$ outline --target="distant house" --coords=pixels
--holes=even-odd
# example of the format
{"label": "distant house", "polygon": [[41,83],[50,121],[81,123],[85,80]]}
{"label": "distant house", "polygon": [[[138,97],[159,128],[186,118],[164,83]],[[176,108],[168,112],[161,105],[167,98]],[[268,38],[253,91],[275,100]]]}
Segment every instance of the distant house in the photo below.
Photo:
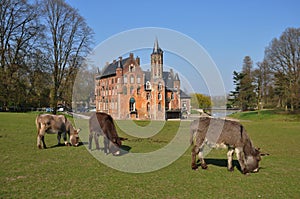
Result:
{"label": "distant house", "polygon": [[180,82],[179,75],[172,70],[168,71],[163,71],[163,52],[158,43],[156,38],[151,56],[151,69],[147,71],[143,71],[140,66],[140,57],[135,58],[132,52],[127,58],[118,57],[119,59],[107,64],[102,71],[96,74],[95,81],[96,85],[95,90],[95,96],[96,112],[106,112],[116,119],[142,119],[163,120],[171,118],[180,118],[182,110],[189,112],[190,106],[190,97],[180,89]]}

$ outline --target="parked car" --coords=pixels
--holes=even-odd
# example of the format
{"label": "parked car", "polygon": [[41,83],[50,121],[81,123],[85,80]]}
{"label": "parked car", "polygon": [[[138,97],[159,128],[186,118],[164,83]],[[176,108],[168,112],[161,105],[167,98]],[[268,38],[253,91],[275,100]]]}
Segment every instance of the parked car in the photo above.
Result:
{"label": "parked car", "polygon": [[46,107],[46,112],[53,112],[53,108],[48,107],[47,109]]}

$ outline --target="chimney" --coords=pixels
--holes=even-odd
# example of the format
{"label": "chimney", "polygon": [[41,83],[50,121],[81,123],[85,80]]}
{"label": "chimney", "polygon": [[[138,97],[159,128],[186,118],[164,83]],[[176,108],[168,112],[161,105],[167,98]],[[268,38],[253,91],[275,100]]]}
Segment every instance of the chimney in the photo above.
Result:
{"label": "chimney", "polygon": [[173,78],[174,76],[174,74],[173,69],[170,69],[170,73],[172,76]]}
{"label": "chimney", "polygon": [[136,62],[139,66],[140,64],[140,59],[137,55],[136,60]]}

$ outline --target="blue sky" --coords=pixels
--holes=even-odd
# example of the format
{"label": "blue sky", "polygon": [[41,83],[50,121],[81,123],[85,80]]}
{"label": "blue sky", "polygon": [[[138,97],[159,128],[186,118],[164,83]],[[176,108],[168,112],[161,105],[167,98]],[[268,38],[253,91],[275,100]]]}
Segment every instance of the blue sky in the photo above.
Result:
{"label": "blue sky", "polygon": [[216,64],[222,76],[225,85],[226,93],[233,89],[232,78],[232,72],[241,70],[243,58],[248,55],[252,58],[255,67],[257,62],[262,61],[264,54],[264,50],[274,37],[279,37],[286,28],[291,27],[300,27],[300,1],[294,0],[263,0],[241,1],[236,0],[218,1],[174,1],[153,0],[143,1],[129,0],[125,1],[109,0],[102,1],[96,0],[67,0],[66,2],[78,10],[81,15],[85,18],[88,24],[93,30],[95,34],[95,46],[112,36],[121,32],[136,28],[151,27],[157,27],[171,29],[183,33],[197,42],[206,50]]}

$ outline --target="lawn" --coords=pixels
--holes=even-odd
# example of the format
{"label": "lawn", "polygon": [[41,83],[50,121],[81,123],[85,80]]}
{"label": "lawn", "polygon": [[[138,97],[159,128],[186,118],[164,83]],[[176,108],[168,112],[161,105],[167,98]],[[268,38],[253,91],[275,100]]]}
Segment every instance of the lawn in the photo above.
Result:
{"label": "lawn", "polygon": [[[40,151],[36,146],[36,129],[34,121],[37,113],[0,113],[0,142],[1,146],[0,159],[0,198],[129,198],[250,198],[300,198],[300,151],[299,147],[300,133],[300,124],[299,115],[284,115],[272,112],[254,112],[252,113],[235,115],[234,117],[240,118],[255,146],[260,147],[264,152],[268,152],[270,156],[263,157],[259,173],[243,175],[236,168],[234,172],[228,172],[226,168],[226,150],[212,150],[207,157],[210,161],[208,170],[193,171],[190,167],[190,148],[186,150],[180,158],[168,166],[152,172],[142,173],[134,173],[122,172],[111,168],[95,159],[85,147],[86,143],[78,147],[55,147]],[[131,153],[145,153],[158,150],[167,145],[174,138],[179,126],[179,122],[170,121],[165,123],[159,133],[148,138],[139,138],[125,134],[124,130],[118,128],[119,134],[130,139],[122,143],[129,148]],[[50,147],[56,145],[56,135],[45,135],[46,144]],[[88,131],[87,126],[82,125],[82,140],[86,136]],[[147,126],[148,122],[135,122],[142,127]],[[188,123],[184,123],[188,135]],[[93,151],[93,153],[104,153],[101,151]]]}

